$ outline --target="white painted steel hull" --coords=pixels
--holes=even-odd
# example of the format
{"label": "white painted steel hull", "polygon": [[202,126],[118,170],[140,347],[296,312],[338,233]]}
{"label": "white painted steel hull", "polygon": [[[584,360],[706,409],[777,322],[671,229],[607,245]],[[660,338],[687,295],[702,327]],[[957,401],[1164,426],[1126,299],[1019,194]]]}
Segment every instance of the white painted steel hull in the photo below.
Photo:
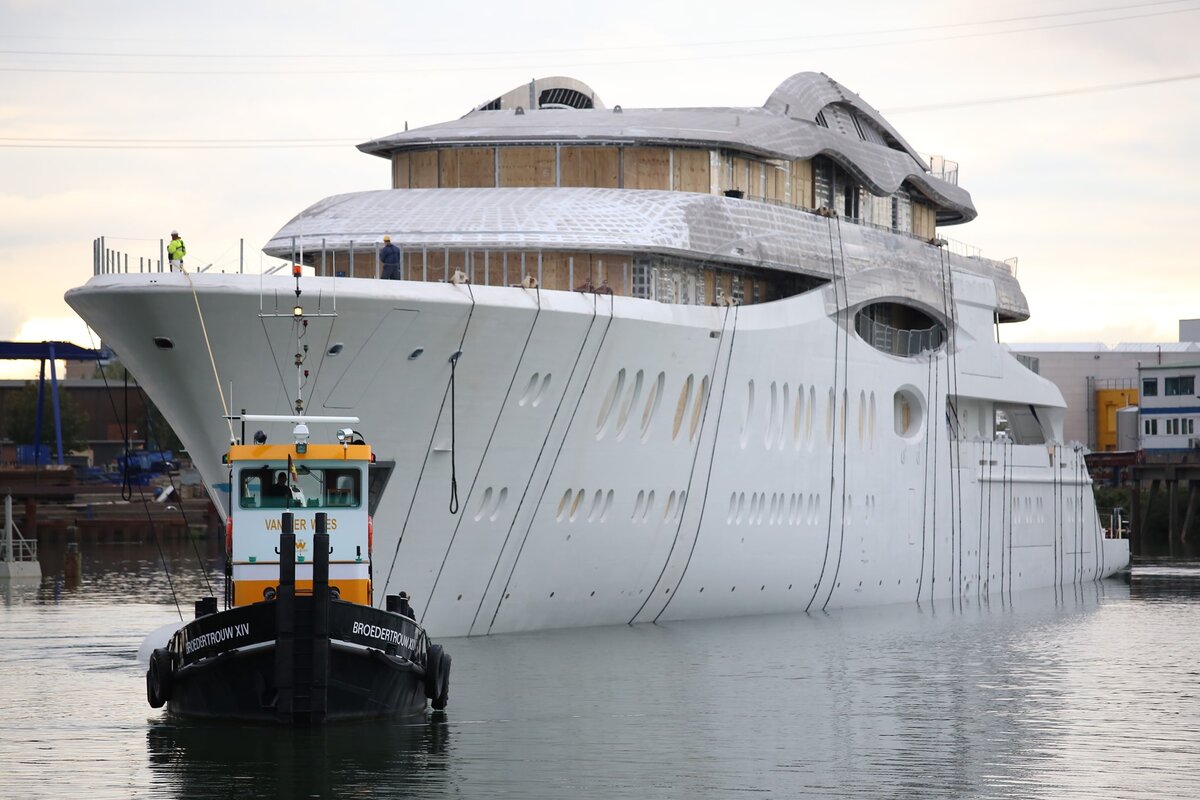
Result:
{"label": "white painted steel hull", "polygon": [[[1128,564],[1127,542],[1103,539],[1081,451],[1062,446],[1010,444],[981,435],[950,442],[944,413],[947,382],[960,397],[1062,407],[1058,390],[1017,363],[989,334],[995,291],[987,281],[956,276],[959,331],[956,355],[904,359],[882,354],[840,323],[831,289],[741,308],[668,305],[628,298],[495,287],[303,278],[305,310],[330,310],[336,289],[337,316],[309,320],[309,413],[356,415],[378,458],[396,465],[376,517],[374,558],[375,596],[408,590],[424,626],[443,637],[575,626],[797,611],[961,597],[970,601],[1012,590],[1096,580]],[[188,279],[178,274],[97,276],[66,299],[120,356],[179,433],[214,496],[229,502],[221,456],[229,435]],[[193,275],[222,387],[236,409],[286,414],[295,390],[293,334],[288,320],[259,318],[259,276]],[[897,435],[893,397],[902,389],[924,400],[916,433]],[[266,305],[290,312],[292,280],[268,276],[262,282]],[[452,438],[449,358],[459,347]],[[449,512],[452,467],[462,508]],[[283,425],[266,428],[272,442],[287,438]],[[174,349],[158,349],[152,337],[170,337]],[[344,345],[338,356],[322,356],[334,342]]]}

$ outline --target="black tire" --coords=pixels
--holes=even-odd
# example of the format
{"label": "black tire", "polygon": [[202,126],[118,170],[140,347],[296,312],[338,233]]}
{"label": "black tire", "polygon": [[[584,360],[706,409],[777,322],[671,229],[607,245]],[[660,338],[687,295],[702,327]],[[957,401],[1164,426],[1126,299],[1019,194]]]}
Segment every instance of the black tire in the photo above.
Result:
{"label": "black tire", "polygon": [[445,709],[448,700],[449,680],[451,665],[451,656],[443,651],[441,659],[439,689],[437,694],[432,700],[431,706],[435,710],[441,710]]}
{"label": "black tire", "polygon": [[425,695],[428,699],[433,700],[437,698],[443,682],[441,676],[442,662],[444,653],[442,645],[432,643],[427,649],[425,665],[425,679],[424,683]]}
{"label": "black tire", "polygon": [[169,651],[164,648],[158,648],[152,652],[147,673],[147,698],[151,708],[161,708],[166,702],[170,700],[173,688],[173,660]]}

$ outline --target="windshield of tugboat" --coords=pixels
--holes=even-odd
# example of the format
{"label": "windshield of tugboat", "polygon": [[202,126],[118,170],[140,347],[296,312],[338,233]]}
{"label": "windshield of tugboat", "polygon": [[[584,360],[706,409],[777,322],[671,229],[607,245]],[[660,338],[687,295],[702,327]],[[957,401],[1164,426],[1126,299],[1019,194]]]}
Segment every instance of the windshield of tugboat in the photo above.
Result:
{"label": "windshield of tugboat", "polygon": [[243,468],[240,473],[239,488],[240,507],[244,509],[267,508],[287,508],[291,497],[290,507],[319,508],[359,508],[362,500],[361,470],[354,468],[329,468],[298,465],[291,482],[293,489],[289,491],[287,463],[265,464],[258,468]]}

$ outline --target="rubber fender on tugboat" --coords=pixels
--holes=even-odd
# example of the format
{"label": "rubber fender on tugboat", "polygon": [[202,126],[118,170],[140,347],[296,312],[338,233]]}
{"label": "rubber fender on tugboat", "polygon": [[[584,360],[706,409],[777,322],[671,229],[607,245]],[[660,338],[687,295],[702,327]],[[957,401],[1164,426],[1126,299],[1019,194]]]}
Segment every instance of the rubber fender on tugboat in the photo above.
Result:
{"label": "rubber fender on tugboat", "polygon": [[431,706],[435,710],[441,710],[445,709],[448,699],[449,677],[451,665],[451,656],[447,653],[443,651],[441,655],[441,663],[439,671],[440,682],[437,695],[432,700]]}
{"label": "rubber fender on tugboat", "polygon": [[443,664],[444,649],[440,644],[431,644],[427,649],[425,664],[425,697],[435,701],[442,684],[441,672]]}
{"label": "rubber fender on tugboat", "polygon": [[157,648],[152,652],[146,677],[147,683],[147,697],[149,704],[152,708],[161,708],[171,697],[173,686],[173,660],[169,651],[165,648]]}

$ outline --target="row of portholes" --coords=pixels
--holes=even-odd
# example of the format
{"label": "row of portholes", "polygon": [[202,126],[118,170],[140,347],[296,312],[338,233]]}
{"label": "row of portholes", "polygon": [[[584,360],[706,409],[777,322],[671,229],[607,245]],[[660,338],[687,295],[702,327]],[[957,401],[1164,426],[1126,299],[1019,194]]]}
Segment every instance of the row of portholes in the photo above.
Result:
{"label": "row of portholes", "polygon": [[496,521],[506,501],[508,493],[507,486],[496,491],[491,487],[486,487],[474,517],[474,521],[480,521],[486,516],[489,521]]}
{"label": "row of portholes", "polygon": [[[666,380],[665,372],[660,372],[648,387],[644,370],[639,370],[629,379],[625,368],[621,368],[611,381],[598,412],[595,433],[596,439],[600,440],[611,433],[621,442],[632,429],[633,415],[645,390],[646,395],[640,419],[639,437],[644,443],[649,438],[653,422],[663,397]],[[688,441],[694,441],[698,433],[709,388],[709,379],[707,375],[700,379],[698,387],[694,374],[689,374],[681,387],[674,417],[671,436],[673,441],[679,438],[686,419]]]}
{"label": "row of portholes", "polygon": [[551,373],[543,374],[535,372],[531,376],[518,402],[519,406],[529,405],[536,408],[544,400],[551,381]]}
{"label": "row of portholes", "polygon": [[[1045,512],[1044,499],[1040,497],[1034,498],[1026,496],[1024,497],[1012,497],[1012,517],[1014,523],[1045,523]],[[1063,523],[1074,523],[1076,506],[1075,498],[1068,496],[1062,499],[1060,512]]]}
{"label": "row of portholes", "polygon": [[[783,450],[789,443],[797,450],[806,445],[811,449],[815,442],[814,428],[818,402],[816,387],[800,384],[793,390],[789,383],[772,381],[763,404],[766,411],[762,419],[762,442],[767,449]],[[838,423],[837,430],[842,437],[846,436],[847,415],[850,400],[845,389],[839,402],[831,386],[827,391],[823,418],[824,440],[827,445],[833,442],[836,416]],[[857,439],[860,445],[874,447],[877,410],[875,393],[860,390],[858,394],[856,425]],[[748,444],[754,432],[756,413],[756,389],[754,379],[748,382],[739,444],[744,449]]]}
{"label": "row of portholes", "polygon": [[[654,507],[656,494],[654,490],[646,491],[641,489],[637,496],[633,512],[631,516],[631,522],[645,524],[651,520],[651,511]],[[686,495],[686,491],[670,491],[664,506],[662,518],[663,522],[677,521],[682,515]]]}
{"label": "row of portholes", "polygon": [[823,500],[820,494],[752,493],[748,496],[745,492],[735,492],[731,494],[727,520],[728,524],[748,524],[752,525],[769,524],[814,524],[820,519]]}
{"label": "row of portholes", "polygon": [[[564,493],[557,508],[555,519],[560,522],[564,520],[572,522],[581,517],[587,492],[583,489],[568,488]],[[611,489],[606,492],[602,490],[596,490],[592,493],[585,519],[589,522],[597,521],[602,522],[606,521],[612,506],[615,492]]]}
{"label": "row of portholes", "polygon": [[[823,497],[819,494],[791,493],[753,493],[735,492],[731,494],[727,520],[729,524],[771,525],[816,524],[825,518],[822,514]],[[865,522],[870,522],[876,514],[876,497],[872,495],[861,495],[856,508],[854,495],[847,495],[844,512],[847,525],[852,524],[855,519],[860,517]]]}

